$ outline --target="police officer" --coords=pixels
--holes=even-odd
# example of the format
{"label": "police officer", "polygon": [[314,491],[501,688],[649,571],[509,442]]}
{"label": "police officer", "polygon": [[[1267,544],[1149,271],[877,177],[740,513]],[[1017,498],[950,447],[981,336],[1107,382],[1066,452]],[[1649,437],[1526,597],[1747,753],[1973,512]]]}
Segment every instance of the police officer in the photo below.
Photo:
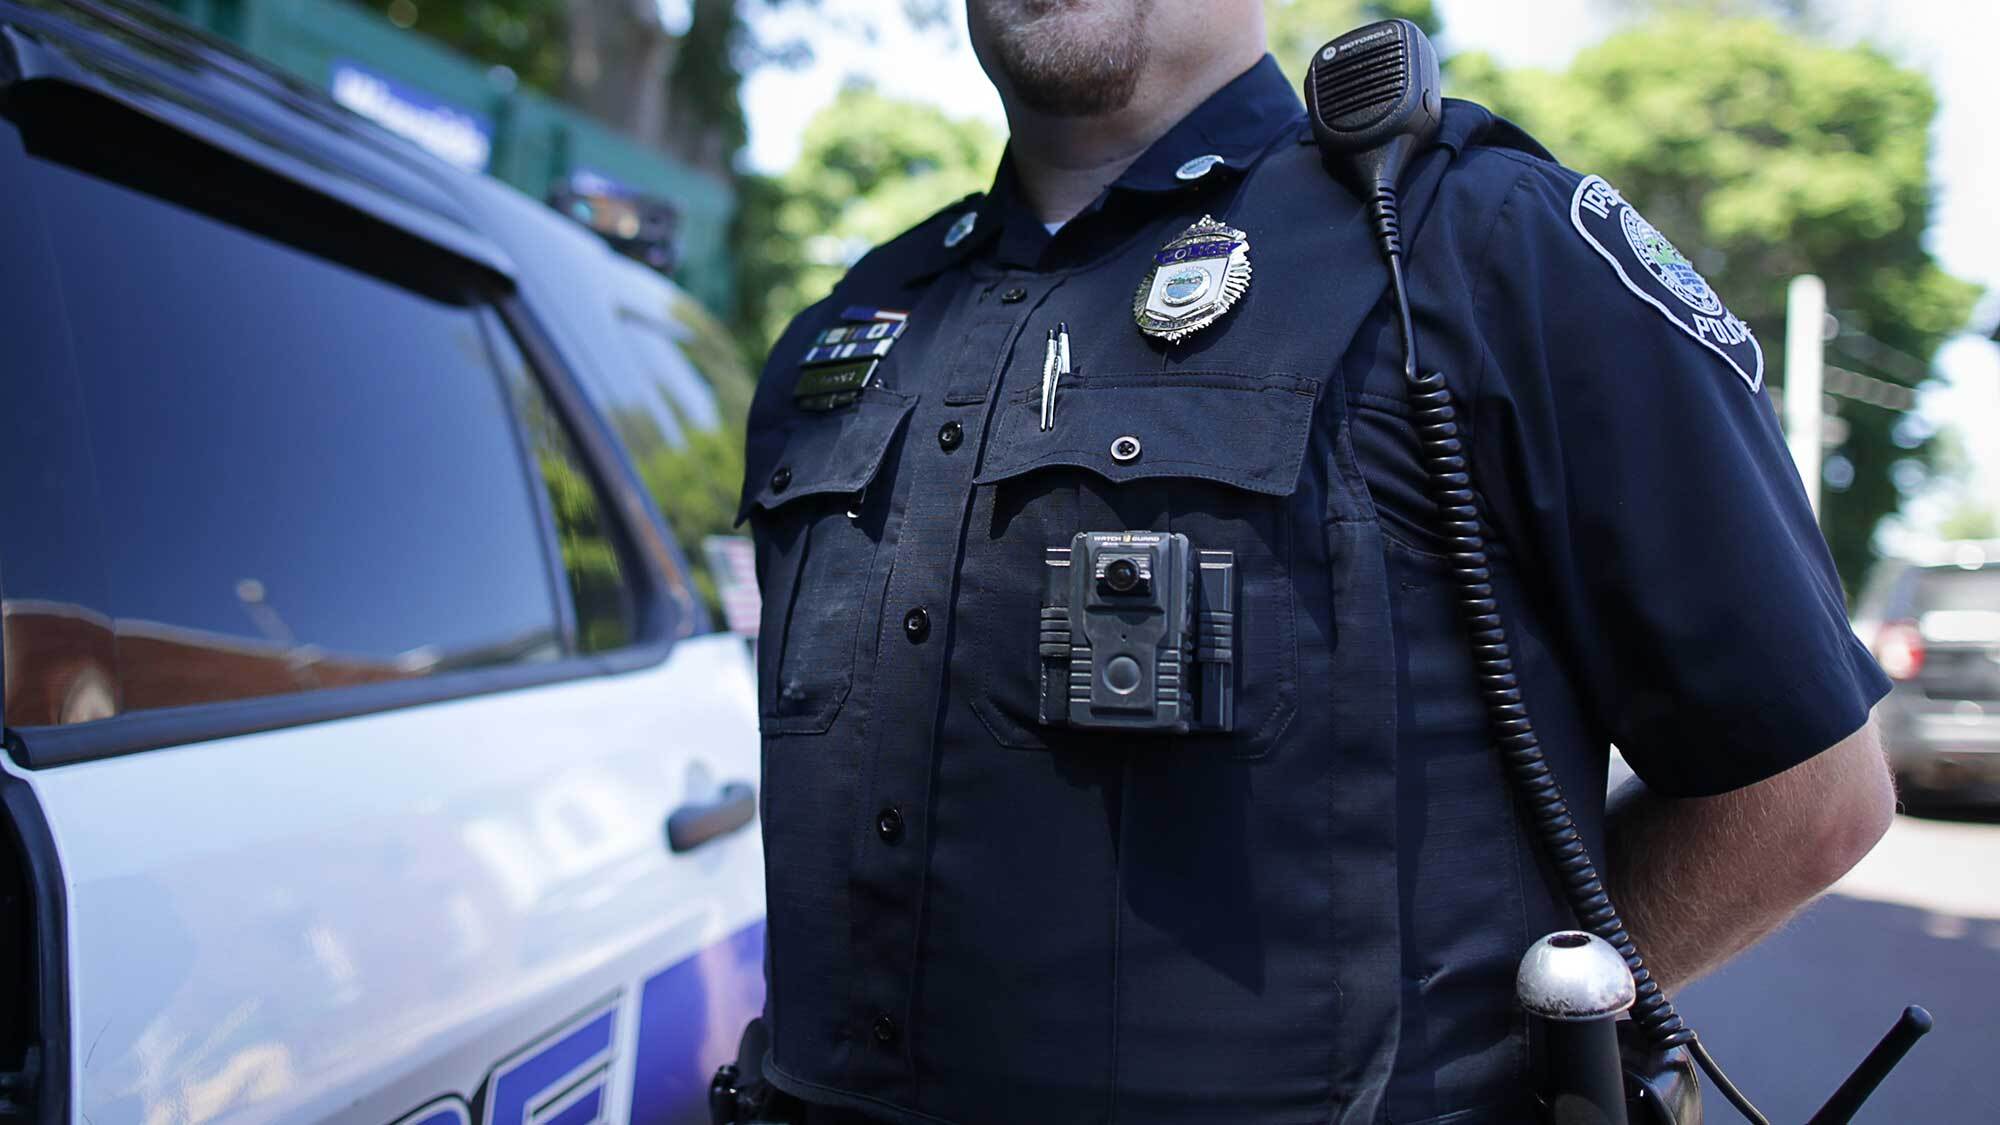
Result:
{"label": "police officer", "polygon": [[[1521,1120],[1525,1046],[1511,978],[1531,940],[1572,923],[1501,777],[1416,454],[1395,326],[1362,205],[1323,169],[1297,96],[1264,51],[1259,0],[970,0],[974,47],[1006,104],[1013,138],[989,193],[951,207],[868,255],[776,345],[753,407],[742,513],[754,527],[765,611],[760,659],[769,922],[768,1079],[824,1121],[1249,1123]],[[1518,129],[1470,103],[1446,102],[1442,130],[1405,176],[1405,229],[1418,336],[1460,401],[1526,695],[1555,771],[1657,975],[1682,982],[1750,943],[1860,858],[1886,828],[1893,798],[1868,716],[1887,683],[1847,628],[1840,587],[1778,430],[1759,343],[1672,245],[1606,182],[1567,170]],[[1602,803],[1612,742],[1645,782]]]}

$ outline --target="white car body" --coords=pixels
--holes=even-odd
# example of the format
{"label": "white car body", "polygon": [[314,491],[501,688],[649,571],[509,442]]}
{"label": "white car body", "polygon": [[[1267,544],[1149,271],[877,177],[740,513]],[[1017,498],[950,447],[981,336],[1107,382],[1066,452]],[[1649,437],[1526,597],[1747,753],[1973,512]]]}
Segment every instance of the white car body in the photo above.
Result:
{"label": "white car body", "polygon": [[[715,330],[678,289],[562,216],[490,180],[464,174],[253,73],[250,63],[137,24],[106,37],[95,12],[66,19],[0,2],[0,63],[23,42],[22,79],[80,91],[296,183],[506,283],[506,328],[588,463],[639,605],[630,642],[608,653],[571,649],[501,667],[126,714],[96,678],[57,723],[22,724],[10,694],[7,753],[0,755],[0,868],[17,862],[34,906],[28,952],[2,968],[27,985],[0,999],[0,1117],[107,1125],[318,1121],[378,1125],[652,1125],[704,1121],[710,1079],[763,999],[763,856],[755,818],[759,760],[754,668],[745,638],[715,630],[690,577],[700,529],[679,528],[646,491],[629,434],[716,422],[716,388],[680,353],[679,332]],[[0,254],[34,278],[53,268],[31,205],[0,210]],[[8,601],[10,693],[19,623],[35,612],[106,632],[166,629],[20,597]],[[99,67],[181,87],[186,106],[226,93],[215,118],[90,77]],[[37,154],[0,118],[0,183]],[[330,146],[313,165],[269,147],[289,129]],[[261,586],[238,586],[246,608],[271,615]],[[268,659],[278,647],[253,636],[236,647]],[[423,189],[415,204],[381,187],[406,181]],[[144,69],[155,56],[177,59],[189,74]],[[24,1027],[26,1054],[12,1059],[6,1035]],[[533,493],[539,477],[523,445],[522,482]],[[636,325],[653,334],[642,349],[621,335]],[[295,644],[287,659],[319,659]]]}
{"label": "white car body", "polygon": [[[689,1104],[761,1003],[762,856],[753,830],[715,847],[671,855],[663,833],[667,813],[755,770],[754,679],[739,638],[714,634],[677,643],[663,664],[629,672],[41,770],[21,771],[42,804],[62,862],[68,911],[74,1106],[93,1125],[214,1121],[387,1123],[440,1096],[472,1101],[503,1062],[580,1018],[611,1012],[608,1040],[585,1054],[605,1121],[664,1120],[660,1091],[634,1088],[636,1075],[677,1085],[666,1104]],[[488,1090],[483,1122],[543,1120],[509,1113]]]}

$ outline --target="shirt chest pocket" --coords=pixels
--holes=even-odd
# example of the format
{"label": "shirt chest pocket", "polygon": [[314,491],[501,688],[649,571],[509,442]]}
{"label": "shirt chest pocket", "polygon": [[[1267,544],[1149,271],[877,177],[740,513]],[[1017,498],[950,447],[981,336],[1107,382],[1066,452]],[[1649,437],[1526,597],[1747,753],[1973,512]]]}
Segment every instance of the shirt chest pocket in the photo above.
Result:
{"label": "shirt chest pocket", "polygon": [[[1143,744],[1244,757],[1262,756],[1277,742],[1296,712],[1299,689],[1299,618],[1316,588],[1301,575],[1324,571],[1315,561],[1317,521],[1295,516],[1319,383],[1308,378],[1219,372],[1152,372],[1128,374],[1095,373],[1061,385],[1052,429],[1041,429],[1038,387],[1003,401],[979,474],[960,599],[965,651],[955,656],[955,672],[977,715],[1000,745],[1019,749],[1098,750]],[[1078,532],[1178,531],[1195,551],[1231,551],[1238,575],[1234,647],[1235,727],[1228,733],[1165,736],[1044,726],[1040,720],[1042,664],[1039,646],[1045,548],[1067,547]]]}
{"label": "shirt chest pocket", "polygon": [[759,533],[758,577],[763,600],[758,656],[759,706],[766,733],[813,734],[829,730],[852,689],[864,605],[876,595],[878,558],[893,529],[887,526],[890,508],[887,486],[897,439],[915,399],[873,387],[855,405],[827,413],[800,413],[785,426],[751,436],[747,461],[750,481],[762,483],[746,494],[741,515],[755,520]]}

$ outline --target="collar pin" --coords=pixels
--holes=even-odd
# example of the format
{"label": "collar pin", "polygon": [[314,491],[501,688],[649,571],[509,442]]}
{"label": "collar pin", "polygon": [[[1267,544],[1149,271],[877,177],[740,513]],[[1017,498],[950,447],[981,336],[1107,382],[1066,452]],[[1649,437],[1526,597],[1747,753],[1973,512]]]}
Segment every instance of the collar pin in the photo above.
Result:
{"label": "collar pin", "polygon": [[1183,181],[1192,181],[1202,178],[1225,160],[1218,154],[1205,154],[1188,160],[1177,168],[1174,176]]}
{"label": "collar pin", "polygon": [[960,216],[951,226],[944,235],[943,244],[946,248],[954,248],[965,240],[973,231],[976,224],[977,212],[969,211]]}

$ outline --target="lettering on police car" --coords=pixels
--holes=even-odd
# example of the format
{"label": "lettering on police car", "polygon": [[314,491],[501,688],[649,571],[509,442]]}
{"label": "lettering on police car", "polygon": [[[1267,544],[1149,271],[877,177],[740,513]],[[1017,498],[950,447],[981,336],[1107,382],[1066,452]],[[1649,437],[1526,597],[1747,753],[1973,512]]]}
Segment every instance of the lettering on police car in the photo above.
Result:
{"label": "lettering on police car", "polygon": [[395,1125],[470,1125],[471,1118],[470,1110],[463,1101],[453,1094],[439,1098],[398,1119]]}
{"label": "lettering on police car", "polygon": [[615,994],[497,1065],[486,1084],[481,1125],[581,1125],[602,1120],[605,1097],[613,1067],[617,1020],[623,997]]}
{"label": "lettering on police car", "polygon": [[[661,1125],[704,1118],[708,1084],[716,1066],[733,1058],[739,1030],[762,1009],[765,923],[760,919],[643,978],[636,989],[620,988],[502,1057],[469,1095],[443,1094],[396,1118],[393,1125],[599,1125],[615,1120],[622,1125]],[[617,1091],[630,1091],[621,1110]]]}
{"label": "lettering on police car", "polygon": [[1720,297],[1680,251],[1599,175],[1585,177],[1575,190],[1570,209],[1573,224],[1588,243],[1610,264],[1626,287],[1728,363],[1754,393],[1762,388],[1765,358],[1751,328],[1726,308]]}

